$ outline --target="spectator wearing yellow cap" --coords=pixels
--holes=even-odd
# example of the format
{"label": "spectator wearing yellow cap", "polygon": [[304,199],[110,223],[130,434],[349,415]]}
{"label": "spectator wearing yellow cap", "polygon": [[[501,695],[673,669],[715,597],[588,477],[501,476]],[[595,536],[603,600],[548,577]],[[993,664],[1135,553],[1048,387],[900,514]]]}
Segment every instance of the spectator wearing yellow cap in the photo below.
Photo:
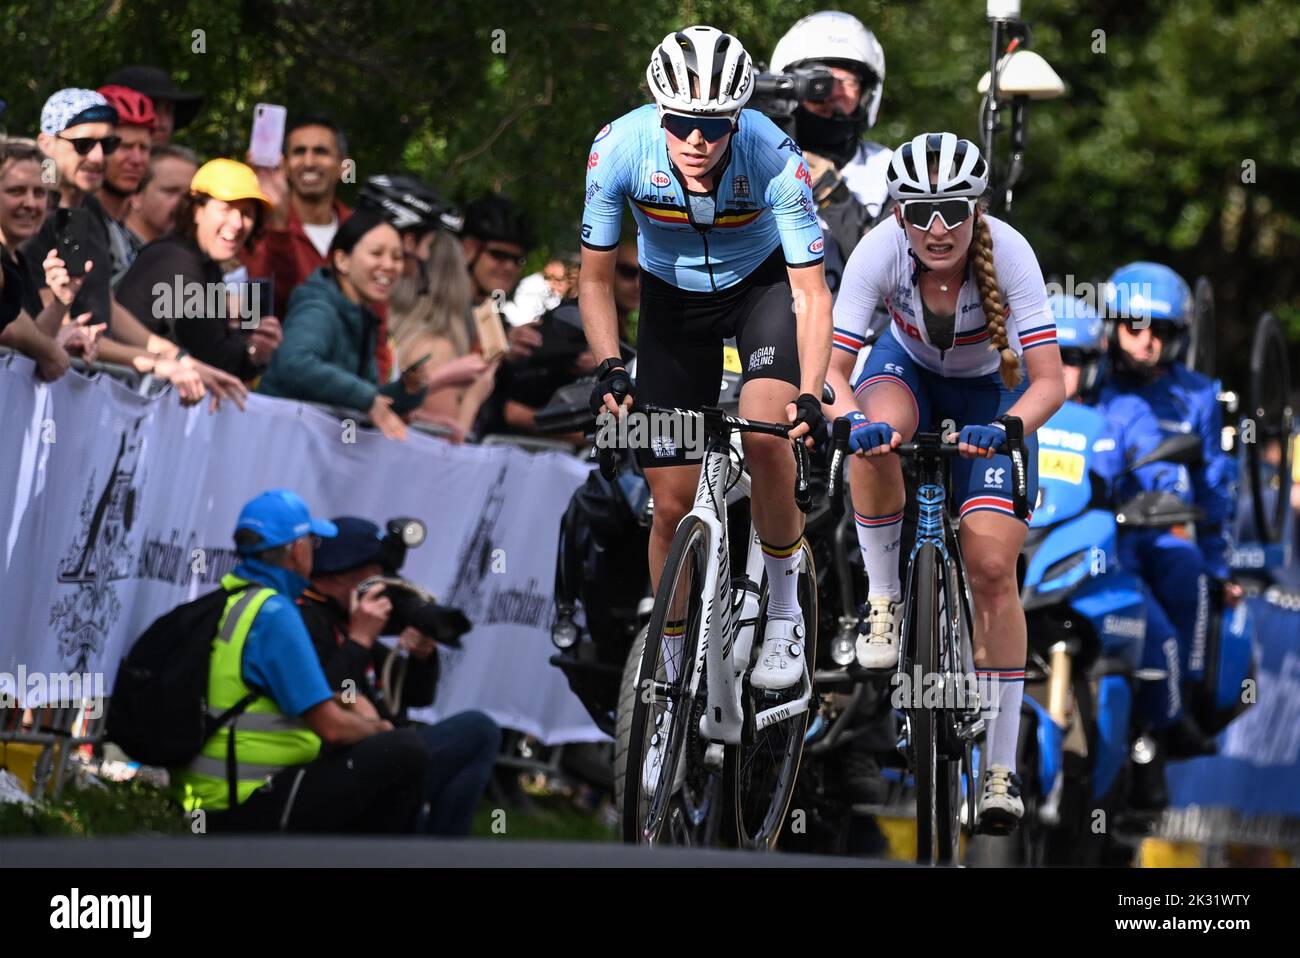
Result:
{"label": "spectator wearing yellow cap", "polygon": [[199,168],[177,210],[176,230],[145,246],[116,290],[117,301],[157,334],[174,341],[198,359],[248,381],[258,376],[281,341],[281,327],[276,317],[256,315],[257,300],[223,281],[222,264],[234,259],[255,236],[270,206],[251,167],[229,159],[214,159]]}

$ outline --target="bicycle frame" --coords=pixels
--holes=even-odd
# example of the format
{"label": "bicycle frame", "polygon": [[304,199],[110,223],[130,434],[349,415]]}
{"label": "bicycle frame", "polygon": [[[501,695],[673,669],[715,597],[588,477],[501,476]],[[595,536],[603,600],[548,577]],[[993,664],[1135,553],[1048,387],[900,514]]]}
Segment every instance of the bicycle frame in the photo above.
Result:
{"label": "bicycle frame", "polygon": [[[707,531],[709,560],[706,567],[703,592],[707,605],[701,618],[701,631],[689,687],[692,698],[698,693],[699,678],[707,662],[707,707],[702,717],[700,734],[708,740],[729,745],[740,745],[744,720],[741,702],[743,691],[742,675],[748,666],[749,649],[745,650],[745,661],[737,663],[735,640],[741,622],[733,620],[737,610],[731,574],[726,501],[728,489],[733,483],[744,497],[750,494],[750,476],[732,461],[730,443],[724,445],[713,429],[708,429],[694,507],[689,514],[698,517]],[[813,685],[806,660],[797,697],[755,714],[755,731],[809,710]],[[763,581],[764,567],[759,539],[751,523],[744,576],[757,587]]]}
{"label": "bicycle frame", "polygon": [[[946,491],[943,482],[923,481],[918,487],[916,499],[919,510],[916,537],[909,555],[903,610],[899,633],[900,637],[912,636],[914,610],[913,593],[916,577],[915,560],[923,546],[929,544],[936,548],[943,561],[946,581],[945,596],[954,590],[960,595],[961,607],[952,602],[945,610],[948,621],[947,635],[957,636],[962,644],[962,661],[974,665],[969,630],[962,628],[962,611],[966,623],[974,623],[973,604],[960,550],[956,545],[956,534],[948,520]],[[915,657],[915,649],[911,656],[900,654],[896,671],[901,680],[909,661]],[[963,731],[972,738],[983,730],[983,719],[978,719]],[[955,666],[953,647],[951,643],[945,650],[945,670]],[[910,740],[910,719],[905,719]],[[925,481],[943,477],[923,476]]]}

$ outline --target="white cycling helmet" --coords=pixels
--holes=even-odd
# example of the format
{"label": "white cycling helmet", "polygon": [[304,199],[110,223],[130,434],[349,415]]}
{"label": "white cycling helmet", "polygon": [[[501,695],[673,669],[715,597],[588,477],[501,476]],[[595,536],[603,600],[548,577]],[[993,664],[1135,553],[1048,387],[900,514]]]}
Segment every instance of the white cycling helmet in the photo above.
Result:
{"label": "white cycling helmet", "polygon": [[[897,201],[919,198],[978,198],[985,192],[988,182],[988,167],[974,143],[948,132],[920,134],[894,151],[886,177],[890,196]],[[937,178],[932,184],[929,169],[931,161],[937,161]]]}
{"label": "white cycling helmet", "polygon": [[[751,59],[737,38],[708,26],[691,26],[666,36],[653,53],[646,71],[646,79],[661,116],[666,111],[699,115],[736,115],[753,94],[754,83]],[[698,96],[692,89],[692,81],[697,81]]]}
{"label": "white cycling helmet", "polygon": [[865,78],[862,106],[865,110],[868,129],[875,124],[881,100],[886,69],[883,47],[871,32],[853,15],[838,11],[822,11],[807,16],[796,22],[778,42],[772,54],[771,71],[777,73],[812,64],[839,65],[858,69],[874,76],[876,82],[872,85],[870,76]]}

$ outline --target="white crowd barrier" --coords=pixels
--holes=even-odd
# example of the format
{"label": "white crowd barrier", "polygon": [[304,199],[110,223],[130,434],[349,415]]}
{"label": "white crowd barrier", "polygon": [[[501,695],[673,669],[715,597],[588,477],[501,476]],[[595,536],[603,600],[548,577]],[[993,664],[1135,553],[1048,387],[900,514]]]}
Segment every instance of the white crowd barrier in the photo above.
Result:
{"label": "white crowd barrier", "polygon": [[468,614],[474,625],[461,650],[440,649],[442,673],[437,702],[420,716],[433,719],[469,708],[483,709],[504,726],[534,735],[548,744],[603,739],[557,669],[549,665],[555,552],[560,516],[589,468],[564,453],[530,453],[508,446],[457,446],[412,431],[404,444],[348,425],[304,404],[251,395],[244,413],[229,405],[210,415],[205,405],[184,410],[171,392],[148,399],[112,379],[70,373],[52,385],[38,383],[26,358],[10,357],[0,365],[0,684],[29,678],[16,695],[26,705],[42,704],[35,675],[100,674],[108,691],[128,645],[161,613],[212,588],[236,562],[231,534],[242,503],[268,488],[288,487],[302,495],[316,516],[355,515],[380,523],[393,516],[416,516],[428,525],[428,541],[410,552],[402,573]]}

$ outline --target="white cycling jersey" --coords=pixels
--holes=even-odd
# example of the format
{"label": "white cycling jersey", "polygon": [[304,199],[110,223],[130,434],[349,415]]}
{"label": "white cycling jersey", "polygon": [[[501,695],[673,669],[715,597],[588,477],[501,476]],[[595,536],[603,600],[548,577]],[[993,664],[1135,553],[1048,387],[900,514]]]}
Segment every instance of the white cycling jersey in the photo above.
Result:
{"label": "white cycling jersey", "polygon": [[[865,342],[868,323],[878,304],[883,304],[890,317],[890,332],[914,361],[930,371],[949,377],[975,377],[998,371],[999,354],[989,349],[990,335],[977,285],[969,267],[958,297],[952,345],[945,350],[932,345],[927,332],[917,280],[920,272],[910,255],[905,230],[886,221],[869,232],[856,247],[846,266],[834,306],[834,346],[856,356]],[[1036,256],[1025,238],[1010,225],[984,213],[991,232],[995,272],[1007,315],[1007,344],[1019,354],[1028,349],[1056,343],[1056,327],[1048,307],[1044,281]]]}

